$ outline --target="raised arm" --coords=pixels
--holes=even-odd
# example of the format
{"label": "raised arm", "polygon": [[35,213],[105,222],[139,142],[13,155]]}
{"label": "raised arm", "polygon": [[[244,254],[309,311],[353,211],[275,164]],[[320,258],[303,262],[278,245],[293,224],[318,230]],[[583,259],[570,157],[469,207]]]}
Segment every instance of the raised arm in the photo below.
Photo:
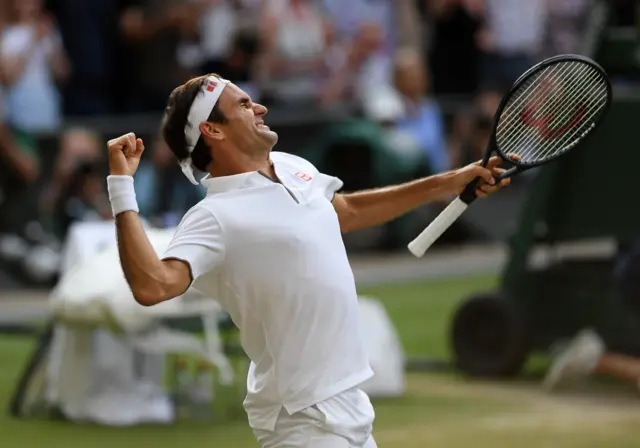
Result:
{"label": "raised arm", "polygon": [[133,184],[133,175],[138,167],[144,148],[142,140],[136,138],[135,134],[129,133],[108,142],[110,174],[108,178],[109,194],[116,222],[118,246],[121,263],[125,277],[137,302],[145,306],[150,306],[183,294],[191,284],[192,278],[189,265],[186,261],[174,259],[161,260],[148,239],[139,216]]}

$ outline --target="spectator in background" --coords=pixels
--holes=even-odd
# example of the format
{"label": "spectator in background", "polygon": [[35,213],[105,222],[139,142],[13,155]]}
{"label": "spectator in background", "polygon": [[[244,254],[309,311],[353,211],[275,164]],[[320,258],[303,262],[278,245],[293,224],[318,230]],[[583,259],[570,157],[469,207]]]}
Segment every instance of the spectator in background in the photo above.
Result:
{"label": "spectator in background", "polygon": [[260,27],[260,45],[259,68],[257,72],[259,86],[262,93],[269,96],[262,101],[285,103],[310,103],[320,95],[321,80],[328,75],[328,52],[330,45],[331,27],[311,0],[265,0]]}
{"label": "spectator in background", "polygon": [[39,174],[39,168],[35,157],[27,150],[16,142],[8,127],[4,124],[2,112],[2,98],[0,95],[0,234],[21,234],[27,223],[37,216],[34,196],[35,183]]}
{"label": "spectator in background", "polygon": [[111,113],[118,99],[115,95],[124,90],[121,86],[113,86],[113,79],[117,72],[116,68],[127,65],[124,60],[118,60],[124,54],[123,49],[118,47],[119,32],[118,27],[118,18],[128,1],[120,0],[91,0],[87,1],[69,0],[48,0],[47,4],[59,23],[63,41],[73,70],[64,91],[64,106],[65,114],[74,115],[97,115]]}
{"label": "spectator in background", "polygon": [[167,97],[176,85],[182,84],[192,73],[191,69],[180,64],[178,60],[178,44],[187,37],[192,38],[197,31],[199,16],[210,6],[211,0],[201,0],[190,2],[182,0],[136,0],[122,12],[120,24],[125,46],[129,47],[132,66],[132,70],[120,70],[120,85],[131,85],[130,100],[134,103],[128,108],[138,112],[158,111],[164,109]]}
{"label": "spectator in background", "polygon": [[484,24],[477,34],[478,46],[483,51],[482,76],[482,83],[484,88],[503,90],[507,89],[517,78],[534,64],[540,52],[546,25],[547,15],[547,0],[467,0],[477,2],[481,9],[480,2],[484,1]]}
{"label": "spectator in background", "polygon": [[242,30],[250,30],[257,29],[260,15],[260,3],[255,0],[189,0],[195,4],[202,4],[202,10],[196,27],[197,37],[190,51],[194,54],[195,60],[199,66],[199,71],[203,73],[217,73],[227,77],[225,72],[227,59],[232,53],[234,40],[237,33]]}
{"label": "spectator in background", "polygon": [[258,38],[257,31],[249,28],[239,30],[235,33],[231,51],[226,61],[224,74],[227,78],[236,80],[235,84],[250,95],[253,98],[260,98],[260,92],[255,81],[255,60],[258,54]]}
{"label": "spectator in background", "polygon": [[[99,135],[89,129],[83,128],[71,128],[63,132],[60,138],[58,153],[54,163],[51,179],[42,194],[40,202],[40,211],[46,227],[50,231],[60,238],[64,238],[66,230],[71,221],[78,218],[79,208],[74,205],[78,203],[74,198],[74,194],[85,188],[84,183],[84,178],[92,178],[97,172],[95,167],[99,166],[103,161],[102,150],[103,142]],[[96,204],[95,208],[102,213],[102,205]],[[71,200],[73,211],[68,207]],[[86,199],[78,199],[82,202]],[[96,198],[97,202],[102,199]],[[83,178],[78,180],[77,176]]]}
{"label": "spectator in background", "polygon": [[478,2],[473,0],[425,0],[423,3],[426,21],[430,23],[431,32],[431,44],[427,53],[429,65],[432,69],[433,85],[433,91],[437,94],[463,94],[470,95],[475,93],[478,87],[480,60],[480,53],[477,46],[476,37],[483,20],[483,12]]}
{"label": "spectator in background", "polygon": [[501,93],[494,90],[486,90],[476,97],[472,108],[463,110],[455,117],[449,145],[452,159],[452,166],[463,166],[463,164],[472,162],[481,159],[485,151],[491,132],[494,115],[498,108],[502,98]]}
{"label": "spectator in background", "polygon": [[469,120],[469,132],[464,139],[454,155],[454,159],[459,166],[466,164],[472,163],[483,158],[492,130],[492,119],[484,114],[478,114]]}
{"label": "spectator in background", "polygon": [[584,33],[588,18],[589,9],[593,4],[594,0],[564,0],[562,1],[549,1],[548,8],[547,26],[545,32],[543,44],[540,57],[545,58],[560,54],[567,54],[574,53],[583,54],[580,50],[583,45]]}
{"label": "spectator in background", "polygon": [[0,62],[2,66],[6,91],[7,121],[25,145],[25,139],[38,132],[55,131],[60,125],[62,118],[60,96],[56,83],[65,80],[69,74],[70,69],[59,32],[51,15],[43,10],[43,0],[13,0],[13,4],[15,21],[4,29],[0,41]]}
{"label": "spectator in background", "polygon": [[334,73],[324,89],[321,100],[324,105],[347,99],[362,101],[373,95],[381,85],[392,85],[393,55],[399,46],[410,46],[417,49],[421,48],[424,37],[418,18],[414,0],[321,0],[326,12],[335,28],[335,55],[332,62]]}
{"label": "spectator in background", "polygon": [[258,93],[252,82],[253,68],[253,60],[257,53],[257,34],[261,8],[261,0],[190,0],[195,4],[202,4],[203,8],[193,33],[184,35],[178,47],[178,60],[183,67],[203,73],[216,73],[224,78],[231,79],[244,90],[251,94],[252,98],[258,98]]}
{"label": "spectator in background", "polygon": [[422,154],[431,174],[442,172],[452,168],[446,142],[445,132],[442,114],[436,101],[428,96],[428,78],[424,62],[419,52],[409,48],[400,50],[396,56],[394,76],[396,88],[402,95],[405,106],[405,115],[396,123],[396,129],[412,138]]}
{"label": "spectator in background", "polygon": [[205,196],[205,190],[201,188],[194,188],[185,178],[171,151],[162,138],[158,136],[154,141],[150,158],[143,158],[139,168],[136,173],[136,191],[141,215],[148,219],[158,226],[167,227],[176,226],[181,216]]}
{"label": "spectator in background", "polygon": [[105,164],[100,161],[85,160],[75,165],[74,170],[70,173],[69,180],[63,189],[55,204],[55,214],[58,236],[63,240],[71,225],[76,222],[99,221],[112,219],[112,212],[104,181],[106,175]]}
{"label": "spectator in background", "polygon": [[[236,22],[237,16],[233,0],[187,0],[190,4],[203,6],[199,17],[194,17],[193,27],[189,29],[182,26],[180,40],[177,49],[177,60],[181,66],[190,70],[204,71],[206,73],[217,73],[223,76],[223,68],[224,62],[229,53],[233,36],[236,30]],[[205,65],[209,68],[204,69]]]}
{"label": "spectator in background", "polygon": [[358,29],[358,33],[348,45],[339,39],[335,45],[335,50],[331,61],[332,69],[331,76],[323,87],[319,100],[322,105],[327,106],[340,102],[351,101],[359,101],[363,103],[371,98],[366,94],[368,86],[391,86],[389,59],[388,55],[379,53],[383,43],[381,29],[374,23],[367,23]]}

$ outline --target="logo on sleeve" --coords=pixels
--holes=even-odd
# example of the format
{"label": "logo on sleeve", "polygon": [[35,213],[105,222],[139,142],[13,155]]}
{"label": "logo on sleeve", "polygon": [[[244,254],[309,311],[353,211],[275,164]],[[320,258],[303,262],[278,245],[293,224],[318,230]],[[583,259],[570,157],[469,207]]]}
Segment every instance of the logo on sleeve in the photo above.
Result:
{"label": "logo on sleeve", "polygon": [[312,180],[312,177],[307,174],[303,172],[297,172],[295,175],[300,178],[308,182]]}

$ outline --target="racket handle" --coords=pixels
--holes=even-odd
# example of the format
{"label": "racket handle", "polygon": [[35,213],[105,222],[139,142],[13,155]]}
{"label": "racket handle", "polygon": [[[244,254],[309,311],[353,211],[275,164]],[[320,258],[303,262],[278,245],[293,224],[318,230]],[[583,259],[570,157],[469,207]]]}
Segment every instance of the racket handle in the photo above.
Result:
{"label": "racket handle", "polygon": [[469,205],[458,197],[454,200],[430,223],[428,227],[424,230],[412,241],[408,244],[408,248],[411,253],[418,258],[422,257],[432,244],[451,226],[466,209]]}

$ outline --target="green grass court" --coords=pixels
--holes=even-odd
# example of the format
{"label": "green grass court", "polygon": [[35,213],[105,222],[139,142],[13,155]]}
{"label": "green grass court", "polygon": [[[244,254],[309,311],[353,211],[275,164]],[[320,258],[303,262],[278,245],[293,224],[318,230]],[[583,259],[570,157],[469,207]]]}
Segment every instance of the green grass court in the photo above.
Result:
{"label": "green grass court", "polygon": [[[570,391],[551,396],[541,393],[536,382],[523,380],[500,384],[471,382],[452,374],[411,373],[408,377],[408,390],[405,398],[397,400],[379,400],[375,402],[377,415],[374,434],[380,447],[432,447],[445,448],[468,447],[536,447],[640,447],[640,434],[637,430],[640,419],[638,396],[625,390],[596,387],[574,387]],[[242,414],[234,421],[211,424],[182,424],[171,427],[140,427],[128,429],[117,429],[74,425],[63,422],[12,420],[4,412],[0,417],[0,436],[4,446],[66,448],[125,448],[141,446],[158,448],[181,447],[215,447],[236,448],[257,446]],[[446,340],[450,315],[456,304],[470,293],[489,289],[498,281],[490,276],[425,283],[405,284],[362,289],[359,293],[382,299],[396,324],[408,355],[445,357],[448,350]],[[34,341],[18,337],[4,337],[0,342],[0,398],[5,405]]]}

